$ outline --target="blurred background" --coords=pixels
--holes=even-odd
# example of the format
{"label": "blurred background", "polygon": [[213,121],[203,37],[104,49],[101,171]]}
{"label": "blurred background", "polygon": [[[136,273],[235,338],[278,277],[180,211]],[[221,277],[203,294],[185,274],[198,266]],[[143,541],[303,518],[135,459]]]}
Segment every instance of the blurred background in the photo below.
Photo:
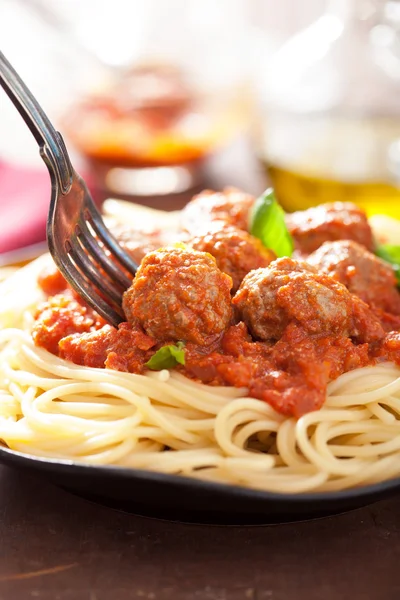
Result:
{"label": "blurred background", "polygon": [[[382,211],[400,218],[400,0],[169,0],[0,0],[0,32],[1,48],[63,134],[75,166],[87,179],[98,203],[111,196],[169,209],[181,206],[200,188],[236,185],[256,194],[271,183],[284,209],[291,211],[328,201],[349,200],[358,202],[371,214]],[[40,158],[35,141],[7,97],[0,92],[0,254],[42,242],[50,190],[46,169]]]}

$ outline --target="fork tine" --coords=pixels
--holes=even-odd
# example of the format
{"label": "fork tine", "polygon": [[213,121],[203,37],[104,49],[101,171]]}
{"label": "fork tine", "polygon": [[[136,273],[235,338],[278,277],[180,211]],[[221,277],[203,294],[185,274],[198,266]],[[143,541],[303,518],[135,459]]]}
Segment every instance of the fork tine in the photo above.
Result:
{"label": "fork tine", "polygon": [[67,253],[68,261],[63,262],[63,273],[67,279],[72,279],[75,285],[74,287],[78,289],[80,294],[89,305],[101,316],[108,322],[116,328],[123,320],[122,314],[115,310],[94,290],[92,286],[89,287],[85,278],[75,264],[69,252]]}
{"label": "fork tine", "polygon": [[101,240],[114,256],[118,257],[119,261],[132,276],[135,276],[137,270],[139,265],[131,258],[127,252],[123,250],[121,246],[107,228],[102,218],[94,204],[90,203],[87,203],[86,208],[87,212],[86,217]]}
{"label": "fork tine", "polygon": [[132,281],[112,260],[99,245],[88,228],[87,223],[82,220],[79,224],[76,234],[82,244],[99,265],[112,279],[116,285],[118,285],[124,291],[131,286]]}
{"label": "fork tine", "polygon": [[78,268],[95,286],[97,288],[119,308],[122,302],[122,293],[118,292],[115,285],[112,284],[106,277],[102,277],[97,270],[95,265],[89,257],[77,239],[75,243],[72,241],[69,251],[69,253]]}

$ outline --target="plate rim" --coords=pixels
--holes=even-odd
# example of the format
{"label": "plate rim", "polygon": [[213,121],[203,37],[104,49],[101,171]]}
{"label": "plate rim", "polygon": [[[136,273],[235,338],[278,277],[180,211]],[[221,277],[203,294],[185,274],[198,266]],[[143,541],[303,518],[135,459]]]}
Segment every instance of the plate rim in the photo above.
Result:
{"label": "plate rim", "polygon": [[91,473],[102,474],[112,478],[116,477],[122,479],[145,479],[158,484],[171,484],[175,486],[189,486],[200,491],[217,493],[226,496],[251,499],[274,503],[279,502],[302,506],[312,503],[321,505],[350,500],[366,500],[373,495],[383,495],[391,491],[400,491],[400,476],[377,483],[336,491],[326,492],[282,493],[256,489],[238,485],[193,478],[185,475],[178,475],[115,465],[96,465],[61,459],[37,456],[0,446],[0,463],[14,466],[25,467],[31,466],[38,471],[50,471],[59,470],[60,474],[64,472],[82,475]]}

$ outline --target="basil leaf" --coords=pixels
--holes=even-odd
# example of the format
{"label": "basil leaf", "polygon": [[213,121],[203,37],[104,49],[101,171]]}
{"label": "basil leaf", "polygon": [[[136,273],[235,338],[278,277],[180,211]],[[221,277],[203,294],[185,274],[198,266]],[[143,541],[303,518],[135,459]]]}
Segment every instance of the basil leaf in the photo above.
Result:
{"label": "basil leaf", "polygon": [[264,246],[274,251],[277,257],[291,256],[294,247],[292,238],[286,226],[285,219],[285,214],[282,208],[276,200],[273,189],[269,188],[256,200],[252,209],[250,216],[250,233],[254,236],[260,239]]}
{"label": "basil leaf", "polygon": [[376,250],[376,255],[385,261],[391,264],[394,270],[397,280],[398,286],[400,286],[400,246],[396,245],[385,244],[379,246]]}
{"label": "basil leaf", "polygon": [[145,365],[152,370],[157,370],[170,369],[174,367],[178,364],[184,365],[185,363],[184,343],[179,341],[176,345],[167,345],[159,349],[150,359]]}

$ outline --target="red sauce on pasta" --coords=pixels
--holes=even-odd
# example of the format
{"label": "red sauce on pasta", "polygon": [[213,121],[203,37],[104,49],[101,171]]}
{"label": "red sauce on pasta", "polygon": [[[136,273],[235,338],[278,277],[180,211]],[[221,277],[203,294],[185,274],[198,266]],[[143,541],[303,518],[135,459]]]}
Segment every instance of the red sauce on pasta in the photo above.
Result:
{"label": "red sauce on pasta", "polygon": [[[34,341],[54,354],[80,365],[137,373],[146,373],[146,363],[161,347],[183,341],[185,345],[185,364],[174,367],[188,377],[210,385],[245,387],[251,397],[263,400],[283,414],[298,417],[323,405],[328,383],[347,371],[386,360],[400,362],[400,296],[391,266],[377,258],[359,239],[366,239],[370,247],[372,236],[367,232],[368,223],[359,208],[347,204],[326,206],[327,220],[323,225],[318,221],[312,238],[322,245],[308,255],[309,240],[304,235],[304,227],[312,228],[309,211],[303,212],[305,226],[301,228],[301,216],[297,215],[294,237],[301,260],[286,258],[274,260],[273,254],[266,254],[248,233],[234,234],[235,223],[229,222],[229,210],[224,209],[224,219],[210,217],[210,231],[218,221],[218,235],[205,234],[206,252],[194,249],[204,245],[197,235],[194,244],[183,248],[169,248],[147,253],[131,286],[125,294],[123,305],[127,319],[117,330],[104,322],[96,313],[77,298],[55,271],[41,274],[40,285],[50,298],[37,311],[33,334]],[[339,219],[331,216],[336,209],[343,221],[341,228]],[[232,239],[238,240],[235,253],[231,251]],[[250,199],[245,195],[246,209]],[[296,229],[302,234],[296,240]]]}

